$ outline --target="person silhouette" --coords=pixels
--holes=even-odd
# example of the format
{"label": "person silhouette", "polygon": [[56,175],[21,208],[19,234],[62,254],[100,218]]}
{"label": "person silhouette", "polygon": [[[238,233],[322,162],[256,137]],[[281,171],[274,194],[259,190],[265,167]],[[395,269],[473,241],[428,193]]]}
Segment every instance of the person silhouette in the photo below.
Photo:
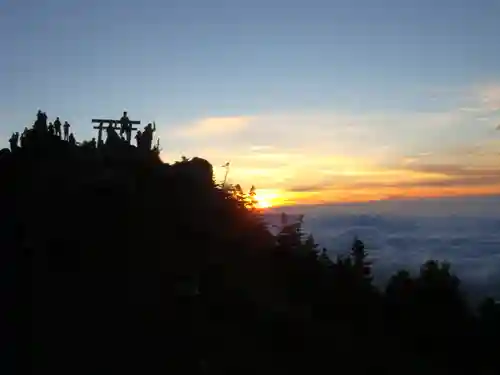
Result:
{"label": "person silhouette", "polygon": [[39,132],[44,133],[47,131],[47,115],[43,112],[40,110],[38,110],[37,115],[37,119],[35,122],[33,127]]}
{"label": "person silhouette", "polygon": [[10,146],[11,151],[14,152],[18,147],[19,134],[20,133],[16,132],[15,133],[14,132],[9,140]]}
{"label": "person silhouette", "polygon": [[138,130],[135,136],[136,144],[139,149],[141,144],[142,132],[139,130]]}
{"label": "person silhouette", "polygon": [[119,143],[120,137],[117,133],[112,123],[109,123],[106,129],[107,133],[106,145],[107,144],[115,144]]}
{"label": "person silhouette", "polygon": [[68,141],[69,133],[70,124],[66,121],[65,121],[63,126],[64,134],[64,140]]}
{"label": "person silhouette", "polygon": [[26,144],[26,139],[28,135],[29,130],[28,127],[25,127],[20,137],[20,143],[21,147],[24,147]]}
{"label": "person silhouette", "polygon": [[132,134],[132,124],[130,123],[128,123],[126,131],[126,140],[130,145]]}
{"label": "person silhouette", "polygon": [[153,124],[149,123],[144,129],[142,136],[141,143],[143,143],[143,147],[146,149],[150,150],[152,145],[153,136],[153,132],[157,129],[154,123]]}
{"label": "person silhouette", "polygon": [[55,134],[55,135],[59,137],[61,137],[61,122],[58,116],[54,122]]}
{"label": "person silhouette", "polygon": [[53,123],[50,122],[48,126],[48,130],[49,134],[54,135],[55,131],[54,132],[54,127]]}
{"label": "person silhouette", "polygon": [[97,139],[93,138],[92,139],[90,142],[90,147],[92,148],[96,148],[97,144],[96,145],[96,140]]}
{"label": "person silhouette", "polygon": [[72,145],[76,145],[76,140],[73,134],[74,133],[70,133],[68,138],[68,142]]}
{"label": "person silhouette", "polygon": [[125,112],[124,110],[123,115],[120,120],[121,127],[120,130],[120,135],[121,137],[124,133],[128,134],[129,130],[129,120],[126,110]]}

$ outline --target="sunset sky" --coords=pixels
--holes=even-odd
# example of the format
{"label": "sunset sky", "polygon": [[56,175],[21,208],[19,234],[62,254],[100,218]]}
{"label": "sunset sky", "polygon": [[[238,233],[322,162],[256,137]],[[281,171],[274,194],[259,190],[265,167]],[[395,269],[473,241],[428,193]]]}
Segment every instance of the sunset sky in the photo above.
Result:
{"label": "sunset sky", "polygon": [[127,109],[132,120],[156,121],[165,159],[169,163],[184,155],[204,157],[213,163],[219,181],[224,177],[223,163],[231,161],[230,180],[248,188],[255,183],[262,197],[274,204],[377,200],[395,197],[500,193],[500,104],[500,2],[496,0],[344,0],[84,0],[0,0],[0,44],[3,48],[0,64],[0,135],[6,144],[11,131],[18,131],[33,121],[38,108],[72,123],[77,139],[92,138],[91,117],[118,117]]}

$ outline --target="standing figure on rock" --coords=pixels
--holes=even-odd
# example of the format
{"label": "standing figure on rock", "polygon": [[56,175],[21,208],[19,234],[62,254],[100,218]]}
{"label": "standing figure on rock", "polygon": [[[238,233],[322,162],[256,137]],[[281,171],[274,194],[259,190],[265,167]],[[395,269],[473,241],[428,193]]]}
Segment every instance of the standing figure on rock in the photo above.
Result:
{"label": "standing figure on rock", "polygon": [[156,127],[155,123],[151,124],[150,122],[144,129],[143,133],[142,134],[141,144],[144,149],[146,149],[150,150],[152,145],[153,138],[153,134],[156,129]]}
{"label": "standing figure on rock", "polygon": [[129,119],[126,110],[125,112],[124,110],[123,115],[120,120],[121,127],[120,128],[120,137],[123,136],[124,132],[126,134],[128,134],[129,131],[128,130],[130,124],[129,123],[130,120]]}
{"label": "standing figure on rock", "polygon": [[69,137],[69,132],[70,124],[66,121],[65,121],[63,126],[64,134],[64,140],[68,141]]}
{"label": "standing figure on rock", "polygon": [[28,135],[29,130],[26,126],[24,130],[20,137],[20,143],[21,147],[25,147],[26,143],[26,139]]}
{"label": "standing figure on rock", "polygon": [[15,134],[14,132],[9,140],[10,146],[11,151],[14,152],[18,147],[19,134],[17,131]]}
{"label": "standing figure on rock", "polygon": [[131,142],[132,134],[132,125],[129,120],[125,128],[125,138],[128,144],[132,143]]}
{"label": "standing figure on rock", "polygon": [[34,125],[34,129],[40,133],[45,133],[47,130],[47,115],[43,112],[40,110],[38,110],[37,116],[37,120],[36,120]]}
{"label": "standing figure on rock", "polygon": [[141,143],[142,133],[140,130],[138,130],[135,136],[135,137],[137,148],[140,148]]}
{"label": "standing figure on rock", "polygon": [[74,133],[70,133],[68,139],[69,144],[74,145],[76,145],[76,140],[73,134]]}
{"label": "standing figure on rock", "polygon": [[120,139],[120,137],[115,130],[112,123],[111,123],[106,127],[107,135],[106,144],[113,144],[115,145],[119,143]]}
{"label": "standing figure on rock", "polygon": [[132,124],[129,123],[126,131],[126,139],[128,144],[132,143],[131,142],[132,134]]}
{"label": "standing figure on rock", "polygon": [[59,137],[60,139],[61,135],[61,122],[59,118],[60,117],[57,117],[54,123],[55,135]]}
{"label": "standing figure on rock", "polygon": [[50,122],[48,126],[48,130],[49,134],[54,135],[55,133],[54,126],[52,122]]}

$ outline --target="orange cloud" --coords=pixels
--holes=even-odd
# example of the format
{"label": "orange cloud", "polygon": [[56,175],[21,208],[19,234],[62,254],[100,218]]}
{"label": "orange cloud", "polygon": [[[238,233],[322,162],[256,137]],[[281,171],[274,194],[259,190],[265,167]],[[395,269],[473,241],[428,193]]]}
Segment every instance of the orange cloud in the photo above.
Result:
{"label": "orange cloud", "polygon": [[[164,137],[171,140],[170,155],[177,148],[179,155],[204,157],[213,164],[217,180],[221,181],[227,171],[219,166],[230,160],[229,182],[238,183],[247,189],[252,185],[269,193],[266,199],[273,200],[273,205],[343,201],[360,201],[385,199],[393,197],[407,197],[482,194],[495,194],[500,188],[500,171],[497,167],[500,154],[500,141],[491,137],[500,134],[494,130],[495,118],[491,111],[500,100],[500,92],[493,85],[489,88],[473,89],[459,93],[467,99],[455,107],[435,112],[404,111],[360,113],[351,114],[340,112],[299,113],[207,118],[173,129],[174,137]],[[488,122],[476,121],[478,115],[489,118]]]}
{"label": "orange cloud", "polygon": [[405,169],[397,170],[386,170],[379,173],[368,174],[360,179],[346,180],[339,182],[334,179],[327,179],[314,184],[290,186],[287,195],[295,197],[295,203],[301,203],[301,196],[307,196],[307,203],[338,202],[353,202],[399,198],[477,195],[500,194],[500,167],[477,168],[456,164],[426,164],[410,163]]}

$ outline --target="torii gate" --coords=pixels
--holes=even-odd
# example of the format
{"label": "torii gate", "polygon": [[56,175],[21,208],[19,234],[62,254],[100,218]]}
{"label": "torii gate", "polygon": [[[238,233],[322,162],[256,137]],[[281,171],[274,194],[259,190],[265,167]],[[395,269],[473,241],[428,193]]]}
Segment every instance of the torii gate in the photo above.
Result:
{"label": "torii gate", "polygon": [[[121,121],[122,120],[104,119],[92,119],[91,123],[96,123],[100,124],[98,126],[94,126],[93,128],[98,130],[98,138],[97,145],[101,144],[102,140],[102,132],[104,128],[103,124],[107,124],[115,129],[115,130],[120,129]],[[140,125],[142,121],[136,120],[129,120],[128,125],[132,127],[130,127],[130,131],[135,131],[139,129],[131,126],[133,125]],[[127,141],[130,143],[131,140],[127,138]]]}

